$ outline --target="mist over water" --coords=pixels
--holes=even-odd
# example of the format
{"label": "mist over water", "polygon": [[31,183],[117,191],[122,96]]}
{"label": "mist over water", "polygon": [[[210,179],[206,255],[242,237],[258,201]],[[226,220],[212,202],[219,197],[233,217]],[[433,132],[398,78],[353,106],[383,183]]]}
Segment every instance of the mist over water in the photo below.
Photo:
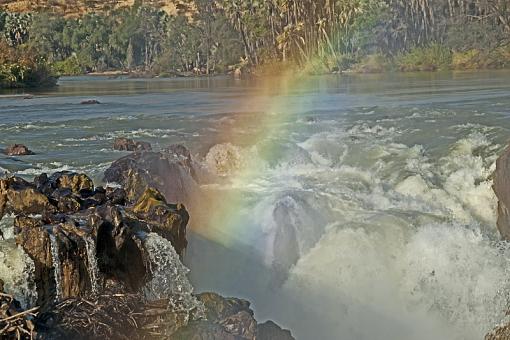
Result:
{"label": "mist over water", "polygon": [[[57,92],[42,93],[31,101],[0,99],[0,144],[25,143],[38,154],[17,159],[0,156],[0,168],[30,177],[39,172],[71,169],[91,173],[97,181],[111,161],[125,154],[110,150],[114,138],[121,136],[150,141],[156,150],[177,142],[186,144],[208,174],[197,202],[202,211],[192,214],[190,244],[184,262],[191,270],[190,279],[198,291],[209,290],[250,299],[259,319],[272,319],[291,329],[298,339],[380,339],[384,340],[425,339],[480,339],[504,318],[509,303],[510,279],[509,271],[510,247],[499,239],[496,228],[496,202],[490,177],[498,154],[503,150],[510,134],[510,85],[507,72],[311,78],[301,83],[289,83],[284,80],[235,81],[228,79],[175,80],[135,80],[63,79]],[[81,98],[97,98],[104,104],[87,107],[78,105]],[[1,259],[0,272],[7,273],[16,257]],[[21,277],[21,270],[14,271],[7,287]],[[28,262],[20,259],[18,269]],[[276,119],[262,119],[273,114]]]}

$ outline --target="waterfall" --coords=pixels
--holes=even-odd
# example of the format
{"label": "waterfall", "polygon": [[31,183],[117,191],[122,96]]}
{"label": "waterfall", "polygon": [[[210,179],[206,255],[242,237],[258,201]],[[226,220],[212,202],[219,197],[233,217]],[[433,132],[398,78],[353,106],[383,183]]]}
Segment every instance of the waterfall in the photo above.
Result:
{"label": "waterfall", "polygon": [[182,263],[170,242],[155,233],[150,233],[145,237],[144,245],[149,257],[150,263],[150,270],[153,278],[148,282],[144,288],[145,297],[149,300],[165,299],[169,299],[169,306],[173,311],[187,314],[194,313],[197,317],[203,313],[203,306],[193,295],[193,288],[187,277],[189,270]]}
{"label": "waterfall", "polygon": [[93,239],[89,236],[84,236],[85,245],[87,254],[88,264],[87,268],[89,275],[93,294],[97,294],[99,291],[99,277],[100,275],[97,262],[96,255],[96,245]]}
{"label": "waterfall", "polygon": [[50,234],[51,248],[52,259],[54,271],[54,276],[56,287],[56,291],[55,300],[58,301],[62,298],[61,275],[62,275],[59,257],[59,249],[57,241],[54,234]]}

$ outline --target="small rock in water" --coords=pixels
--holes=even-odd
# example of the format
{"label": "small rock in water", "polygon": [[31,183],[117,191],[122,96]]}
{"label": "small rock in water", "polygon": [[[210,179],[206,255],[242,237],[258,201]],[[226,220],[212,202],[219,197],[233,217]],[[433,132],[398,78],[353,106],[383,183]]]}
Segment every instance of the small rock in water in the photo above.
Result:
{"label": "small rock in water", "polygon": [[35,154],[24,145],[22,144],[14,144],[4,149],[4,153],[9,156],[17,156],[30,155]]}
{"label": "small rock in water", "polygon": [[84,105],[90,105],[101,104],[98,100],[92,99],[88,100],[85,100],[81,101],[81,104]]}
{"label": "small rock in water", "polygon": [[151,151],[152,147],[150,143],[141,141],[136,142],[131,139],[125,138],[116,138],[113,146],[114,150],[121,151]]}

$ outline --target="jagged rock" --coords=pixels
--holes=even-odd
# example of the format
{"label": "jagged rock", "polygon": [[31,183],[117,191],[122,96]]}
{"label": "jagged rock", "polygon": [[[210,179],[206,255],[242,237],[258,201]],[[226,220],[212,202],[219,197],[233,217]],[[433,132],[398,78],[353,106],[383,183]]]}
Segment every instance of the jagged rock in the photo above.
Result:
{"label": "jagged rock", "polygon": [[[133,205],[127,202],[128,193],[120,188],[94,187],[94,183],[86,175],[60,171],[50,176],[40,175],[31,183],[16,177],[0,180],[0,207],[2,215],[7,212],[16,214],[14,228],[17,243],[34,262],[35,269],[34,276],[41,314],[37,319],[38,336],[56,339],[84,339],[101,338],[136,339],[247,339],[251,340],[274,339],[281,335],[283,339],[292,339],[290,333],[273,324],[257,325],[249,301],[233,298],[226,298],[214,293],[204,293],[197,296],[192,296],[192,288],[186,278],[187,270],[179,260],[177,254],[182,257],[187,244],[186,231],[189,216],[183,204],[170,204],[160,191],[146,186]],[[174,160],[171,164],[183,171],[192,161],[185,149],[175,148],[172,155],[163,157],[161,170],[167,169],[169,157]]]}
{"label": "jagged rock", "polygon": [[510,240],[510,145],[499,158],[496,162],[496,169],[494,175],[494,180],[493,189],[498,199],[498,218],[497,223],[498,229],[503,239]]}
{"label": "jagged rock", "polygon": [[182,146],[169,148],[161,152],[148,152],[134,153],[124,157],[112,163],[111,167],[105,171],[104,182],[115,182],[123,186],[126,191],[128,201],[135,202],[145,192],[146,188],[150,187],[158,189],[165,197],[167,201],[184,203],[187,206],[195,206],[194,198],[199,190],[196,178],[196,171],[189,155],[189,151]]}
{"label": "jagged rock", "polygon": [[43,194],[36,190],[35,186],[18,177],[12,177],[5,179],[0,179],[0,220],[6,213],[19,214],[42,214],[46,212],[53,212],[56,208],[51,205],[49,199]]}
{"label": "jagged rock", "polygon": [[243,339],[255,339],[257,324],[252,314],[246,311],[242,311],[234,315],[228,317],[221,321],[221,324],[228,333],[238,336]]}
{"label": "jagged rock", "polygon": [[284,330],[272,321],[268,321],[258,325],[257,328],[256,339],[259,340],[294,340],[294,339],[289,330]]}
{"label": "jagged rock", "polygon": [[151,151],[152,147],[150,143],[141,141],[136,141],[136,142],[131,139],[125,138],[117,138],[114,140],[114,144],[113,146],[114,150],[121,151]]}
{"label": "jagged rock", "polygon": [[114,188],[108,187],[106,190],[106,196],[107,200],[116,205],[125,205],[126,203],[126,195],[127,197],[126,191],[122,188]]}
{"label": "jagged rock", "polygon": [[20,144],[15,144],[8,147],[4,150],[4,153],[9,156],[17,156],[30,155],[35,154],[24,145]]}
{"label": "jagged rock", "polygon": [[197,296],[198,300],[202,302],[206,310],[206,318],[211,321],[215,322],[219,322],[223,320],[228,317],[243,311],[248,312],[252,315],[254,315],[250,308],[250,302],[248,301],[236,298],[227,298],[223,297],[218,294],[210,292],[199,294]]}
{"label": "jagged rock", "polygon": [[146,221],[150,221],[149,226],[153,232],[157,233],[171,242],[178,254],[182,257],[187,246],[186,233],[186,229],[189,219],[189,215],[182,204],[168,204],[164,196],[158,191],[152,188],[147,188],[143,194],[132,208],[132,212],[139,218]]}

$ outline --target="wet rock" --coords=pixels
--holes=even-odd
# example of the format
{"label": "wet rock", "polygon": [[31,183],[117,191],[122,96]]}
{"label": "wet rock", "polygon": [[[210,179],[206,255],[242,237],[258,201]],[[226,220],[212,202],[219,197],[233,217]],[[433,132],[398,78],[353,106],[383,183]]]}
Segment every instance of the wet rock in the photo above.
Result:
{"label": "wet rock", "polygon": [[35,154],[24,145],[20,144],[15,144],[8,147],[4,150],[4,153],[9,156],[17,156],[31,155]]}
{"label": "wet rock", "polygon": [[256,340],[292,340],[294,339],[289,330],[284,330],[278,325],[271,321],[266,322],[257,326]]}
{"label": "wet rock", "polygon": [[125,190],[122,188],[114,188],[108,187],[106,190],[106,196],[107,200],[116,205],[125,205],[126,203],[126,199],[127,195]]}
{"label": "wet rock", "polygon": [[139,218],[146,221],[150,221],[149,226],[153,232],[157,233],[171,242],[178,254],[182,257],[187,246],[186,233],[186,229],[189,219],[189,215],[182,204],[168,204],[163,196],[158,190],[148,187],[133,207],[132,212]]}
{"label": "wet rock", "polygon": [[250,302],[241,299],[235,298],[227,298],[223,297],[218,294],[210,292],[199,294],[197,296],[198,300],[204,304],[206,311],[206,318],[211,321],[218,322],[228,317],[243,311],[249,312],[253,316],[253,313],[250,308]]}
{"label": "wet rock", "polygon": [[137,151],[151,151],[152,147],[150,143],[141,141],[135,141],[131,139],[125,138],[116,138],[113,146],[114,150],[121,151],[128,151],[132,152]]}
{"label": "wet rock", "polygon": [[90,100],[84,100],[79,103],[82,105],[96,105],[101,103],[97,100],[93,99],[88,99]]}
{"label": "wet rock", "polygon": [[[43,173],[31,183],[16,177],[0,180],[0,213],[15,213],[14,228],[16,242],[34,262],[34,277],[41,314],[34,323],[41,338],[64,339],[118,338],[185,339],[265,339],[276,339],[278,335],[291,336],[273,324],[262,326],[257,324],[248,301],[234,298],[225,298],[213,292],[192,296],[192,288],[186,278],[187,270],[179,261],[176,253],[182,257],[187,246],[186,231],[189,216],[183,204],[171,204],[159,190],[147,186],[132,205],[127,202],[128,193],[124,189],[96,187],[86,175],[69,172],[60,172],[49,176]],[[163,157],[163,163],[173,158],[173,166],[185,168],[191,157],[184,149],[176,148],[173,155]],[[164,296],[151,293],[160,286]],[[164,257],[170,252],[173,257]]]}
{"label": "wet rock", "polygon": [[128,202],[135,202],[144,193],[146,188],[150,187],[158,189],[165,197],[169,202],[180,202],[186,204],[186,206],[195,206],[194,198],[199,190],[195,176],[196,170],[189,155],[189,151],[186,152],[184,147],[180,147],[160,152],[152,152],[134,153],[124,157],[112,163],[111,167],[105,171],[104,182],[114,182],[123,186],[126,191]]}
{"label": "wet rock", "polygon": [[503,239],[510,240],[510,148],[509,146],[498,159],[496,163],[496,170],[494,174],[494,180],[493,189],[498,199],[498,218],[497,223],[498,229]]}
{"label": "wet rock", "polygon": [[50,235],[44,227],[41,220],[27,217],[17,217],[15,220],[15,226],[17,233],[16,240],[17,244],[21,246],[29,257],[34,261],[35,269],[34,276],[36,283],[36,289],[38,297],[37,304],[44,307],[52,301],[56,287],[54,276],[54,272],[51,251]]}
{"label": "wet rock", "polygon": [[5,179],[0,179],[0,220],[6,213],[19,214],[42,214],[47,211],[51,212],[55,210],[55,207],[51,205],[49,200],[46,196],[39,192],[33,184],[29,183],[22,179],[17,177],[13,177]]}

